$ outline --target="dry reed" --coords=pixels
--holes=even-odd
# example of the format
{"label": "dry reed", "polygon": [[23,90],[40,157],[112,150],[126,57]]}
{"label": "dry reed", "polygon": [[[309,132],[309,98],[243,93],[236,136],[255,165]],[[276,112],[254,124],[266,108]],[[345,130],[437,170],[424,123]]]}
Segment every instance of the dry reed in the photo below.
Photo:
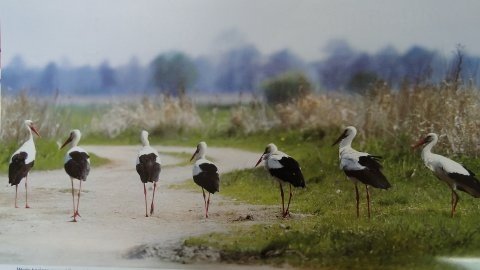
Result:
{"label": "dry reed", "polygon": [[110,110],[100,117],[95,117],[92,121],[92,131],[101,133],[111,138],[115,137],[128,129],[167,130],[170,132],[177,132],[183,130],[189,130],[201,127],[202,122],[198,114],[195,106],[190,99],[184,96],[179,98],[164,96],[154,98],[149,98],[145,97],[140,103],[122,103],[113,105]]}
{"label": "dry reed", "polygon": [[2,125],[0,137],[4,141],[21,141],[27,133],[25,131],[24,120],[29,119],[33,121],[38,130],[40,130],[41,136],[45,138],[55,138],[59,136],[63,136],[69,127],[67,127],[68,123],[64,123],[56,109],[57,96],[49,100],[42,100],[29,96],[26,91],[22,91],[19,95],[13,96],[7,96],[2,98]]}
{"label": "dry reed", "polygon": [[[310,95],[287,104],[278,105],[274,108],[277,119],[273,118],[276,127],[287,129],[340,128],[349,125],[354,125],[360,130],[361,138],[370,137],[381,137],[395,142],[402,135],[406,135],[413,141],[430,132],[435,132],[446,138],[441,140],[442,147],[450,153],[476,155],[480,152],[480,94],[477,89],[467,86],[458,89],[445,83],[437,86],[430,85],[404,86],[398,90],[392,90],[384,84],[379,83],[373,86],[366,95],[333,94]],[[256,111],[250,115],[246,112],[242,112],[242,117],[248,119],[255,118]],[[232,121],[232,125],[237,125],[238,120]]]}

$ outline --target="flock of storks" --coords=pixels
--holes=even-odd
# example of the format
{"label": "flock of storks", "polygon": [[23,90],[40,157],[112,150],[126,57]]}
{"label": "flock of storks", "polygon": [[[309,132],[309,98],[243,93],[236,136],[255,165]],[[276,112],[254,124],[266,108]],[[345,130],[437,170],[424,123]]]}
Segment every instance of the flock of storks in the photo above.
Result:
{"label": "flock of storks", "polygon": [[[392,187],[382,172],[382,166],[379,161],[381,157],[357,151],[350,146],[357,133],[356,127],[348,126],[333,145],[339,144],[339,151],[340,167],[355,186],[356,200],[356,213],[359,218],[359,197],[358,184],[364,184],[366,189],[368,215],[370,219],[370,197],[369,186],[381,189],[387,189]],[[432,147],[438,142],[438,136],[434,133],[430,133],[411,147],[416,148],[423,146],[422,157],[426,167],[430,169],[438,179],[443,180],[452,191],[451,214],[453,218],[459,197],[456,191],[460,190],[469,194],[476,198],[480,197],[480,183],[475,174],[459,163],[440,155],[431,152]],[[282,217],[287,218],[290,214],[289,209],[292,196],[292,186],[305,188],[305,180],[298,162],[288,155],[278,150],[276,144],[270,143],[256,164],[255,168],[264,160],[266,169],[279,183],[282,201]],[[81,217],[79,213],[79,206],[82,182],[86,180],[90,170],[90,162],[88,153],[78,145],[81,137],[80,131],[76,129],[70,132],[70,136],[60,148],[71,145],[65,156],[64,167],[71,180],[72,188],[73,216],[73,222],[77,222],[77,217]],[[140,137],[143,146],[138,153],[136,164],[136,169],[144,186],[145,206],[145,216],[153,215],[156,186],[159,179],[161,168],[161,162],[158,152],[150,145],[147,131],[143,130]],[[17,208],[17,197],[18,185],[24,177],[26,194],[25,207],[29,209],[27,182],[29,172],[34,164],[36,152],[32,132],[40,136],[32,121],[24,120],[29,133],[29,138],[11,157],[9,167],[9,183],[16,186],[15,207]],[[195,160],[193,167],[193,181],[202,188],[205,210],[205,216],[207,219],[210,202],[210,195],[219,191],[220,180],[217,167],[205,157],[207,146],[205,142],[200,142],[190,160]],[[153,183],[153,191],[150,212],[148,212],[147,193],[146,183]],[[289,184],[289,196],[287,207],[285,207],[283,184]],[[79,187],[77,195],[77,200],[75,204],[74,179],[79,180]]]}

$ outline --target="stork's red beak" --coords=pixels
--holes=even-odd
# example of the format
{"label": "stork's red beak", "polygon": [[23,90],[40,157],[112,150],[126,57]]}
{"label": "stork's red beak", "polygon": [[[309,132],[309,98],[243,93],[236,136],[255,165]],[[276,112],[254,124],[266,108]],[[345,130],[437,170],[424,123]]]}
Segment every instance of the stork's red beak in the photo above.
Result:
{"label": "stork's red beak", "polygon": [[254,167],[256,167],[260,164],[262,160],[264,155],[262,155]]}
{"label": "stork's red beak", "polygon": [[60,148],[61,149],[70,143],[73,139],[73,134],[74,133],[70,134],[69,138],[66,140]]}
{"label": "stork's red beak", "polygon": [[197,149],[193,154],[190,160],[190,162],[194,159],[195,155],[199,152],[198,147]]}
{"label": "stork's red beak", "polygon": [[333,146],[334,146],[340,142],[345,138],[347,137],[347,131],[345,130],[332,145]]}
{"label": "stork's red beak", "polygon": [[419,140],[416,144],[412,145],[411,146],[412,149],[415,149],[421,146],[426,143],[426,142],[425,138],[423,138]]}
{"label": "stork's red beak", "polygon": [[36,128],[32,125],[30,125],[29,128],[39,137],[41,137],[39,133]]}

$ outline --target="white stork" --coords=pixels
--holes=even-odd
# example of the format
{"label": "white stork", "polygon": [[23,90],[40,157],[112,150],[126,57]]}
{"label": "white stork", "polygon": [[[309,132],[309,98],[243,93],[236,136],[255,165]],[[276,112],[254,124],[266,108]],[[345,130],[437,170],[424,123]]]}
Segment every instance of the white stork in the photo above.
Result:
{"label": "white stork", "polygon": [[143,146],[139,151],[137,156],[136,165],[136,169],[144,186],[145,206],[145,216],[148,217],[147,206],[147,196],[146,183],[151,182],[153,183],[153,192],[151,206],[150,215],[153,215],[154,211],[154,197],[157,183],[161,169],[161,163],[159,155],[157,151],[153,148],[150,145],[148,138],[149,133],[144,130],[141,133],[141,142]]}
{"label": "white stork", "polygon": [[[88,153],[83,149],[78,146],[81,136],[80,130],[76,129],[71,131],[69,137],[60,148],[61,149],[67,145],[71,143],[71,148],[67,152],[65,156],[64,162],[64,166],[65,170],[70,177],[72,186],[73,216],[73,222],[77,222],[76,217],[81,217],[78,210],[81,191],[82,182],[86,180],[90,170],[90,162]],[[74,178],[80,181],[80,183],[77,198],[77,204],[75,208],[74,182]]]}
{"label": "white stork", "polygon": [[[291,201],[292,195],[292,186],[304,188],[305,186],[305,181],[300,167],[297,161],[283,152],[279,151],[276,145],[270,142],[267,146],[264,152],[256,164],[255,167],[259,165],[263,159],[265,162],[265,167],[274,178],[278,180],[280,187],[281,196],[282,200],[282,215],[284,218],[290,215],[289,210],[289,206]],[[284,193],[282,183],[289,184],[289,198],[286,210],[284,204]]]}
{"label": "white stork", "polygon": [[425,137],[411,147],[414,149],[424,145],[421,156],[426,167],[431,170],[438,179],[445,182],[450,188],[452,192],[451,207],[451,217],[453,217],[459,198],[458,194],[455,191],[458,190],[465,192],[476,198],[480,198],[480,182],[475,176],[475,174],[464,166],[450,159],[440,155],[432,153],[431,149],[435,146],[438,141],[438,136],[434,133],[430,133]]}
{"label": "white stork", "polygon": [[11,157],[9,165],[9,183],[16,186],[15,204],[15,208],[18,208],[17,203],[17,199],[18,185],[24,177],[25,179],[25,185],[26,197],[25,208],[31,208],[28,204],[28,199],[27,184],[28,176],[29,172],[34,165],[35,158],[36,152],[32,131],[38,136],[40,136],[33,123],[31,120],[25,120],[24,123],[29,133],[29,137],[17,151],[15,151]]}
{"label": "white stork", "polygon": [[358,183],[360,182],[365,185],[366,189],[368,213],[368,218],[370,218],[370,194],[368,186],[372,186],[381,189],[387,189],[391,187],[389,182],[381,171],[382,166],[379,162],[380,156],[371,155],[367,153],[357,151],[350,146],[357,133],[356,127],[350,126],[349,125],[334,143],[332,146],[339,143],[339,149],[340,169],[342,169],[350,180],[355,184],[357,217],[359,217],[359,198]]}
{"label": "white stork", "polygon": [[[200,142],[197,146],[196,150],[192,156],[190,160],[191,162],[194,158],[196,160],[193,167],[193,178],[194,182],[202,188],[203,195],[205,207],[205,217],[208,218],[208,213],[210,201],[210,194],[214,194],[214,193],[219,191],[219,183],[220,181],[217,167],[210,161],[206,159],[205,155],[206,155],[207,144],[204,142]],[[205,190],[207,190],[208,194],[208,199],[206,199]]]}

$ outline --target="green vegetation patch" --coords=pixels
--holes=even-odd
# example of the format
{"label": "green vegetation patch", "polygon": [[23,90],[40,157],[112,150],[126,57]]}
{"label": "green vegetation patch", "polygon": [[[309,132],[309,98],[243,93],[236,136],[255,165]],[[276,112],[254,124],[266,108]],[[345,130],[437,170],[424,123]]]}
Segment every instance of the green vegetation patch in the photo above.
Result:
{"label": "green vegetation patch", "polygon": [[[45,170],[62,169],[64,164],[64,159],[67,149],[58,150],[60,149],[56,142],[45,140],[40,139],[35,141],[36,149],[37,153],[36,154],[35,164],[33,170]],[[5,143],[0,150],[0,173],[7,173],[10,160],[11,156],[21,145],[14,143]],[[108,159],[102,158],[92,153],[89,153],[90,157],[91,165],[95,167],[103,165],[108,163]]]}
{"label": "green vegetation patch", "polygon": [[441,223],[435,215],[422,216],[416,216],[421,222],[412,223],[412,219],[397,218],[385,219],[374,221],[347,219],[341,216],[328,219],[316,217],[306,218],[300,221],[294,220],[283,221],[279,224],[265,225],[255,225],[249,228],[237,228],[228,233],[214,233],[185,240],[185,246],[208,246],[222,251],[224,260],[229,261],[235,261],[248,259],[258,262],[278,264],[286,263],[297,266],[333,269],[447,269],[446,265],[440,263],[435,260],[435,255],[461,255],[466,253],[472,254],[471,248],[479,249],[478,238],[478,231],[472,222],[465,226],[456,221],[451,220]]}
{"label": "green vegetation patch", "polygon": [[[184,243],[189,246],[203,245],[221,250],[224,260],[254,259],[258,262],[283,263],[306,267],[324,267],[328,269],[444,269],[448,266],[435,261],[436,256],[447,256],[480,255],[480,214],[480,201],[462,192],[455,219],[450,218],[450,190],[427,170],[420,159],[420,153],[409,150],[410,142],[404,140],[401,147],[392,147],[381,141],[368,141],[362,145],[354,144],[354,148],[383,156],[384,171],[392,185],[390,190],[381,190],[370,188],[372,196],[372,218],[368,220],[364,185],[360,185],[360,219],[356,218],[354,185],[345,177],[338,164],[338,146],[330,146],[338,134],[334,132],[325,132],[323,136],[307,136],[305,132],[278,132],[267,140],[264,134],[249,137],[248,140],[262,145],[272,141],[283,151],[297,159],[302,167],[306,180],[307,188],[294,190],[291,208],[292,219],[280,219],[272,224],[237,227],[230,233],[215,233],[188,239]],[[233,198],[253,204],[278,205],[278,215],[282,209],[278,185],[262,167],[225,173],[221,178],[221,195]],[[478,160],[458,158],[474,171],[480,172]],[[263,150],[262,146],[259,150],[259,158]],[[284,189],[288,197],[288,185]]]}

